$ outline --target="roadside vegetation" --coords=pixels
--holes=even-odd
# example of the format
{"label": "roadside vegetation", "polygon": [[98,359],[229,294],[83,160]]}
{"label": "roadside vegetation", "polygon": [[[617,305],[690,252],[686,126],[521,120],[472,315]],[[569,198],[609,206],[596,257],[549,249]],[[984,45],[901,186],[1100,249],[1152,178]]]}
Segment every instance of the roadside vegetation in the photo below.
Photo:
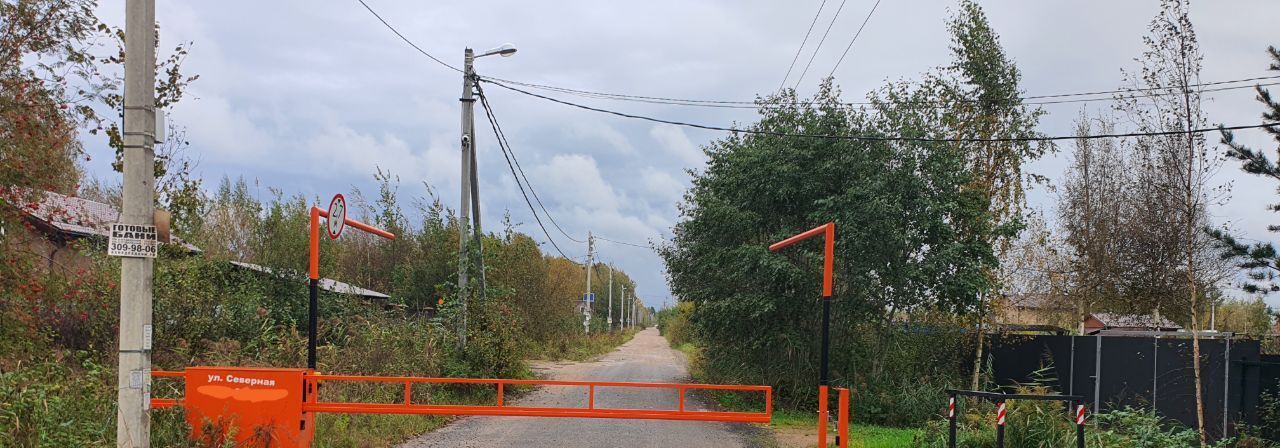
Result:
{"label": "roadside vegetation", "polygon": [[[910,430],[917,446],[938,446],[938,427],[948,388],[992,390],[986,336],[1016,297],[1035,296],[1063,314],[1052,323],[1075,333],[1085,314],[1101,312],[1162,316],[1193,332],[1206,330],[1213,315],[1217,330],[1262,339],[1263,350],[1276,354],[1276,315],[1260,296],[1276,289],[1275,247],[1235,241],[1206,210],[1227,194],[1212,178],[1233,157],[1249,172],[1280,179],[1280,167],[1257,150],[1239,146],[1229,133],[1177,133],[1210,126],[1201,108],[1201,89],[1188,83],[1199,78],[1201,55],[1185,0],[1163,0],[1134,68],[1121,70],[1124,81],[1114,99],[1116,114],[1081,112],[1076,136],[1132,132],[1170,135],[1049,142],[1035,129],[1046,112],[1035,102],[1024,102],[1020,72],[976,1],[959,0],[949,21],[951,59],[916,78],[890,82],[851,101],[831,78],[809,99],[787,89],[758,99],[760,120],[742,127],[757,132],[732,134],[703,146],[709,165],[695,174],[672,240],[662,251],[677,305],[658,312],[658,325],[674,347],[688,353],[697,381],[773,385],[779,412],[813,412],[819,356],[821,245],[805,242],[783,254],[768,252],[767,245],[831,220],[837,225],[831,335],[831,384],[857,391],[851,407],[857,423]],[[1090,431],[1090,446],[1209,446],[1203,418],[1191,428],[1153,416],[1152,410],[1104,407]],[[1061,446],[1069,421],[1046,409],[1022,414],[1013,446]],[[1072,152],[1063,185],[1048,185],[1049,175],[1028,170],[1042,156],[1064,150]],[[970,446],[991,446],[988,414],[984,411],[961,429]],[[1026,190],[1052,187],[1060,199],[1057,210],[1036,210],[1026,205]],[[1246,447],[1275,445],[1276,435],[1258,430],[1218,444]],[[727,407],[759,406],[748,398],[717,395],[714,399]],[[1264,88],[1257,87],[1270,122],[1280,109]],[[868,136],[863,139],[803,138],[794,134]],[[1203,414],[1199,387],[1187,404]],[[1280,70],[1280,52],[1272,48],[1272,70]],[[1189,361],[1185,371],[1200,375],[1199,362]],[[1222,137],[1225,148],[1210,141]]]}
{"label": "roadside vegetation", "polygon": [[[0,42],[0,142],[0,447],[114,446],[120,261],[104,256],[105,240],[54,233],[32,218],[49,192],[120,206],[119,184],[84,176],[81,131],[107,140],[120,158],[119,122],[122,31],[97,20],[94,0],[0,1],[0,14],[7,29]],[[488,290],[473,280],[466,314],[468,339],[464,350],[457,341],[463,310],[456,292],[458,230],[453,213],[432,194],[407,200],[398,196],[399,180],[389,172],[378,171],[376,192],[347,191],[352,217],[397,234],[396,240],[386,241],[349,229],[339,241],[321,240],[320,276],[386,294],[390,298],[372,298],[325,291],[320,296],[318,369],[324,373],[464,377],[528,378],[527,358],[587,359],[604,353],[632,338],[633,331],[605,331],[605,265],[596,266],[594,331],[586,337],[577,304],[586,286],[585,265],[544,254],[533,239],[517,231],[510,221],[491,224],[482,241]],[[186,152],[199,149],[200,142],[187,142],[181,126],[170,122],[169,140],[157,149],[157,207],[170,212],[174,234],[199,250],[165,244],[155,264],[153,370],[177,370],[196,365],[303,367],[306,354],[308,207],[328,197],[289,195],[263,181],[225,178],[212,185],[194,175]],[[323,415],[318,418],[317,447],[385,447],[446,422],[441,417]],[[187,440],[188,428],[180,409],[153,412],[153,447],[226,447],[225,433],[200,441]],[[188,44],[161,55],[158,105],[162,110],[182,100],[185,87],[199,78],[182,72]],[[437,403],[491,402],[494,391],[487,387],[423,386],[417,391]],[[355,401],[395,399],[401,391],[334,382],[323,389],[323,398]],[[157,378],[153,397],[180,397],[181,382]],[[612,281],[633,294],[637,286],[624,271],[613,269]],[[47,214],[78,223],[81,211],[56,209]],[[270,274],[231,263],[250,263],[272,269]],[[465,266],[478,279],[479,265]],[[219,422],[206,422],[217,434]]]}

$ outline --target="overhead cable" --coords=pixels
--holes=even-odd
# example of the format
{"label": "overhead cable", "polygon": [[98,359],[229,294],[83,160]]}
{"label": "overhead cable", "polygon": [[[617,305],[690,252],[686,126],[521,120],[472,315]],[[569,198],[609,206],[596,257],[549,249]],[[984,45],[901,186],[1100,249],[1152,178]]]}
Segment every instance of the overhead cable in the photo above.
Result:
{"label": "overhead cable", "polygon": [[866,17],[837,62],[836,62],[828,76],[829,78],[833,76],[836,70],[841,64],[860,35],[879,5],[882,0],[877,0]]}
{"label": "overhead cable", "polygon": [[1262,128],[1280,128],[1280,123],[1267,123],[1251,125],[1224,126],[1186,130],[1126,133],[1116,133],[1076,136],[1013,137],[1001,138],[940,138],[888,136],[809,134],[734,128],[685,122],[632,114],[588,106],[538,94],[510,86],[494,80],[481,78],[481,82],[487,82],[529,96],[586,110],[623,117],[698,129],[760,135],[866,141],[933,142],[964,142],[968,143],[991,142],[1027,142],[1117,138],[1154,136],[1180,135],[1227,130],[1236,130]]}
{"label": "overhead cable", "polygon": [[806,44],[809,37],[825,6],[827,0],[823,0],[808,29],[804,37],[800,46],[797,50],[789,67],[778,89],[780,92],[784,87],[796,63]]}
{"label": "overhead cable", "polygon": [[801,73],[797,79],[794,88],[798,88],[804,77],[814,61],[820,49],[841,12],[847,0],[842,0],[822,37],[817,45],[814,49],[813,53],[805,68]]}

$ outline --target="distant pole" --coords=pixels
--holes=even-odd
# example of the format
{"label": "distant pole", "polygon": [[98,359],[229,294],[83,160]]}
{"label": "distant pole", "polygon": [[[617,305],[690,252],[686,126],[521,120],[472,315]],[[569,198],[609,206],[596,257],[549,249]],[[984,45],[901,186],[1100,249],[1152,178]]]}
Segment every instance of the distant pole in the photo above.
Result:
{"label": "distant pole", "polygon": [[[156,54],[155,7],[154,0],[126,0],[125,42],[124,107],[123,203],[120,223],[154,226],[154,205],[155,175],[154,171]],[[150,431],[151,343],[154,258],[121,257],[120,274],[121,296],[119,330],[117,400],[117,447],[150,447]]]}
{"label": "distant pole", "polygon": [[611,333],[613,330],[612,302],[613,284],[613,275],[612,266],[608,264],[609,270],[608,305],[608,313],[606,321],[607,321],[608,329]]}
{"label": "distant pole", "polygon": [[586,332],[589,333],[590,327],[590,319],[593,304],[589,300],[592,289],[592,266],[594,263],[594,238],[590,230],[588,233],[588,248],[586,272],[587,278],[587,282],[586,295],[584,295],[585,321]]}
{"label": "distant pole", "polygon": [[463,89],[460,100],[462,104],[461,121],[461,193],[458,222],[459,242],[457,291],[461,307],[458,342],[460,349],[465,349],[467,341],[468,275],[469,232],[471,203],[471,181],[473,150],[472,134],[474,118],[473,77],[474,51],[467,47],[464,51]]}
{"label": "distant pole", "polygon": [[625,283],[622,287],[622,296],[620,304],[622,308],[620,315],[620,326],[624,331],[627,327],[627,317],[626,296],[627,298],[626,289]]}

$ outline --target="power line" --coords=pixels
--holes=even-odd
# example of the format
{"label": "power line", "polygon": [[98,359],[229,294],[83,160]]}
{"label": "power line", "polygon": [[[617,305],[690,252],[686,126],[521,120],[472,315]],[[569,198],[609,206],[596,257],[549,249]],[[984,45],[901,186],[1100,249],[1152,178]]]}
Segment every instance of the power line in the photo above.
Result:
{"label": "power line", "polygon": [[652,250],[655,249],[651,246],[643,245],[639,244],[615,240],[603,237],[597,235],[595,238],[612,243],[641,248]]}
{"label": "power line", "polygon": [[833,16],[831,21],[819,42],[815,48],[812,55],[805,68],[797,79],[794,88],[798,88],[803,79],[815,58],[841,12],[847,0],[842,0],[840,5]]}
{"label": "power line", "polygon": [[[627,101],[656,102],[660,104],[668,104],[690,106],[715,104],[730,105],[739,108],[757,108],[756,101],[693,99],[612,93],[581,90],[493,77],[489,79],[510,84],[565,93],[606,99]],[[1115,98],[1103,98],[1069,101],[1024,102],[1028,100],[1116,94],[1177,89],[1174,87],[1150,87],[1144,88],[1028,96],[1019,98],[1026,104],[1038,105],[1094,101],[1111,101]],[[423,55],[442,66],[461,73],[460,69],[430,54],[401,33],[374,10],[363,0],[356,0],[385,26],[407,44]],[[1280,75],[1275,75],[1206,83],[1191,84],[1186,87],[1202,87],[1265,80],[1280,79]],[[1203,91],[1220,91],[1256,87],[1252,85],[1207,90]],[[849,102],[841,104],[851,106],[872,105],[872,102]],[[1181,96],[1182,91],[1162,93]],[[779,103],[782,104],[808,104],[807,102]],[[1280,83],[1269,83],[1258,86],[1272,86]],[[702,106],[706,107],[729,107],[727,106]]]}
{"label": "power line", "polygon": [[[578,243],[585,243],[586,241],[577,239],[567,233],[558,223],[542,202],[534,187],[525,174],[509,141],[496,118],[496,114],[485,96],[482,87],[476,86],[487,115],[491,117],[492,124],[495,130],[495,134],[504,153],[504,156],[509,157],[508,163],[514,162],[513,177],[518,172],[517,184],[523,178],[524,185],[528,185],[528,191],[534,198],[542,212],[555,227],[567,238]],[[649,249],[653,249],[649,246],[617,240],[596,235],[595,238],[614,243]],[[530,209],[536,214],[530,204]]]}
{"label": "power line", "polygon": [[487,117],[490,123],[508,166],[520,190],[525,201],[539,226],[550,243],[562,257],[572,260],[558,245],[552,237],[550,233],[542,222],[537,212],[529,198],[511,160],[505,144],[498,129],[497,121],[492,113],[486,97],[481,90],[478,95]]}
{"label": "power line", "polygon": [[1235,130],[1280,127],[1280,123],[1268,123],[1252,125],[1225,126],[1186,130],[1128,133],[1117,133],[1077,136],[1014,137],[1002,138],[939,138],[883,136],[808,134],[731,128],[720,126],[683,122],[620,112],[583,105],[530,92],[503,84],[494,80],[481,78],[481,80],[515,92],[557,103],[591,111],[609,114],[622,117],[700,129],[760,135],[867,141],[930,142],[964,142],[969,143],[992,142],[1026,142],[1095,139],[1179,135],[1227,130]]}
{"label": "power line", "polygon": [[[567,233],[555,220],[553,216],[548,211],[525,174],[514,152],[510,147],[509,141],[506,137],[504,132],[496,120],[496,115],[487,101],[483,103],[486,106],[487,113],[493,116],[496,133],[500,141],[500,144],[504,146],[504,150],[514,162],[520,178],[515,179],[519,182],[521,177],[523,178],[539,207],[542,211],[562,235],[574,242],[579,243],[586,243],[586,241],[575,238]],[[483,90],[477,84],[477,89],[483,97]]]}
{"label": "power line", "polygon": [[[687,100],[675,98],[652,97],[629,95],[606,94],[506,80],[499,78],[489,78],[497,81],[589,98],[655,104],[715,108],[745,109],[780,108],[795,105],[807,106],[814,103],[810,101],[767,103],[758,103],[753,101],[707,100]],[[1024,105],[1054,105],[1104,101],[1108,102],[1123,98],[1133,98],[1133,95],[1092,98],[1060,99],[1041,101],[1027,101],[1038,99],[1065,98],[1104,95],[1129,94],[1148,92],[1152,96],[1183,95],[1182,91],[1173,91],[1174,87],[1148,87],[1150,88],[1123,89],[1108,91],[1039,95],[1007,99],[1011,103],[1017,101]],[[948,107],[938,101],[907,101],[867,102],[840,102],[838,106],[850,108],[887,104],[940,107]],[[1261,84],[1221,87],[1197,90],[1201,93],[1217,92],[1280,85],[1280,81]],[[1193,88],[1270,79],[1280,79],[1280,75],[1272,76],[1196,84],[1189,86]],[[978,103],[985,100],[959,99],[954,101]]]}
{"label": "power line", "polygon": [[840,65],[849,51],[857,40],[861,33],[880,4],[881,0],[877,0],[850,42],[829,74],[828,77],[832,77],[837,69]]}
{"label": "power line", "polygon": [[823,0],[808,29],[804,37],[800,46],[797,50],[795,55],[780,85],[778,90],[782,90],[785,86],[786,82],[790,75],[805,45],[825,6],[827,0]]}
{"label": "power line", "polygon": [[402,40],[419,52],[437,63],[461,74],[462,70],[445,62],[429,53],[417,45],[401,33],[368,5],[364,0],[356,0],[362,5],[387,28],[395,34]]}

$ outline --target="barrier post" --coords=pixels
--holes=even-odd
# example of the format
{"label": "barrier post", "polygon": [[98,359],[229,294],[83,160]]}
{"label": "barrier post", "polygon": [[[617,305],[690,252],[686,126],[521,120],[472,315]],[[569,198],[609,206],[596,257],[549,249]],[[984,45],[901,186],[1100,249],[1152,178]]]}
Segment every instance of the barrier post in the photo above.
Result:
{"label": "barrier post", "polygon": [[1005,421],[1006,413],[1006,403],[1003,401],[999,401],[997,409],[997,437],[996,444],[997,448],[1004,448]]}
{"label": "barrier post", "polygon": [[828,386],[824,385],[819,385],[817,433],[818,443],[818,447],[823,448],[827,448],[827,436],[829,412],[828,411]]}
{"label": "barrier post", "polygon": [[953,392],[949,398],[948,412],[949,428],[948,448],[956,448],[957,427],[956,412],[956,396]]}
{"label": "barrier post", "polygon": [[1085,414],[1086,412],[1084,402],[1085,401],[1081,400],[1077,402],[1076,417],[1076,444],[1077,448],[1085,448]]}
{"label": "barrier post", "polygon": [[838,388],[839,397],[838,402],[839,406],[838,413],[837,438],[837,446],[840,448],[848,448],[849,430],[849,389],[845,388]]}

